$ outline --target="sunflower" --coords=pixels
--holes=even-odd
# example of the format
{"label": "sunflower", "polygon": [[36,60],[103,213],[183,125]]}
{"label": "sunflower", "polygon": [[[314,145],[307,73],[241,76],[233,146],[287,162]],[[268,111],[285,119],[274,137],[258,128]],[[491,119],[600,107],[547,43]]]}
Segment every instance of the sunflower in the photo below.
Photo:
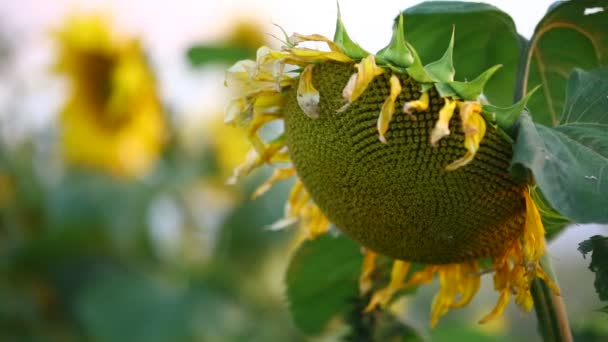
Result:
{"label": "sunflower", "polygon": [[106,21],[100,16],[72,17],[62,29],[56,32],[55,36],[59,44],[59,53],[56,69],[59,73],[64,74],[70,85],[70,93],[60,117],[62,145],[66,159],[75,164],[102,169],[119,176],[137,176],[147,171],[157,158],[163,145],[165,128],[164,113],[157,93],[155,80],[138,41],[131,39],[120,39],[112,35]]}
{"label": "sunflower", "polygon": [[[331,224],[364,247],[365,252],[360,282],[361,291],[369,291],[377,254],[394,258],[389,285],[372,294],[367,310],[386,305],[398,290],[428,283],[438,276],[440,287],[433,301],[430,322],[433,327],[449,309],[466,306],[478,291],[482,274],[493,273],[494,285],[499,297],[493,310],[479,321],[487,322],[500,316],[512,297],[525,311],[532,308],[531,282],[539,276],[558,294],[558,288],[541,268],[540,259],[545,252],[544,229],[533,196],[535,187],[528,179],[518,179],[509,172],[513,140],[496,122],[496,113],[489,112],[483,96],[484,85],[501,66],[494,66],[470,82],[456,81],[452,58],[454,34],[445,53],[438,61],[423,65],[415,49],[405,38],[402,15],[398,19],[390,44],[375,54],[367,52],[349,37],[338,13],[335,37],[331,40],[320,35],[285,34],[282,50],[259,47],[256,60],[239,61],[227,71],[226,85],[239,93],[226,108],[226,123],[245,128],[252,147],[245,162],[235,169],[232,181],[265,164],[278,165],[270,179],[255,192],[256,197],[265,192],[274,182],[292,177],[296,178],[285,209],[285,216],[275,227],[298,223],[304,237],[313,238],[328,231]],[[272,140],[264,140],[258,132],[263,125],[276,120],[283,121],[284,132]],[[326,45],[327,49],[311,49],[309,43]],[[423,264],[422,269],[414,269],[413,264]]]}

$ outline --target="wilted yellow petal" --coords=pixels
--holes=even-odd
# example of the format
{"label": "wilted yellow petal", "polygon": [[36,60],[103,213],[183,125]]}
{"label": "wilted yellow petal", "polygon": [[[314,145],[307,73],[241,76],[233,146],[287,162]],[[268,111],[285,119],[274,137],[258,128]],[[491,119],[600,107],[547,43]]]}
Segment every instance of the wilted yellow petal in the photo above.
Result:
{"label": "wilted yellow petal", "polygon": [[254,199],[262,195],[268,191],[272,186],[275,183],[293,176],[297,174],[294,167],[289,167],[287,168],[278,168],[274,170],[270,178],[267,180],[254,191],[252,198]]}
{"label": "wilted yellow petal", "polygon": [[456,102],[447,97],[443,99],[445,102],[443,107],[439,112],[439,117],[431,133],[430,142],[432,146],[437,146],[437,143],[444,137],[450,135],[449,123],[453,115],[456,106]]}
{"label": "wilted yellow petal", "polygon": [[364,253],[364,258],[362,266],[362,270],[359,279],[359,285],[360,293],[363,294],[367,293],[372,287],[372,281],[371,276],[375,269],[375,263],[377,254],[371,250],[365,248]]}
{"label": "wilted yellow petal", "polygon": [[290,191],[285,207],[285,216],[295,216],[294,213],[297,213],[297,209],[301,206],[297,203],[301,202],[301,198],[304,197],[306,192],[304,188],[303,184],[300,179],[296,179],[296,180]]}
{"label": "wilted yellow petal", "polygon": [[248,136],[252,136],[266,123],[283,117],[283,109],[285,102],[285,98],[281,93],[273,92],[263,92],[265,93],[258,94],[253,101],[254,102],[252,111],[253,117],[247,128]]}
{"label": "wilted yellow petal", "polygon": [[247,154],[245,162],[238,166],[234,169],[233,174],[226,182],[226,183],[231,185],[236,184],[238,179],[242,176],[247,174],[257,166],[258,160],[258,154],[255,149],[251,149]]}
{"label": "wilted yellow petal", "polygon": [[305,67],[300,76],[297,92],[297,101],[300,107],[305,114],[311,118],[315,119],[319,117],[319,106],[320,96],[318,90],[314,88],[312,80],[314,64],[310,64]]}
{"label": "wilted yellow petal", "polygon": [[351,77],[343,90],[343,98],[349,103],[351,103],[358,99],[363,93],[376,76],[381,75],[384,71],[384,69],[376,65],[374,55],[369,55],[362,59],[360,63],[356,65],[358,71]]}
{"label": "wilted yellow petal", "polygon": [[410,101],[405,103],[403,108],[403,112],[409,116],[414,120],[416,120],[416,118],[413,112],[416,111],[418,112],[427,110],[429,107],[429,97],[427,92],[423,92],[418,100]]}
{"label": "wilted yellow petal", "polygon": [[412,286],[416,286],[432,282],[435,272],[441,267],[437,265],[429,265],[425,267],[425,268],[414,273],[412,275],[406,284],[406,287]]}
{"label": "wilted yellow petal", "polygon": [[327,43],[327,44],[331,51],[342,52],[338,45],[328,38],[319,34],[303,35],[297,33],[293,33],[288,39],[288,43],[289,43],[295,46],[302,42],[313,41],[323,42]]}
{"label": "wilted yellow petal", "polygon": [[306,233],[306,237],[311,240],[316,238],[321,235],[325,234],[328,230],[330,225],[329,221],[316,204],[309,199],[307,204],[299,210],[298,215],[301,221],[300,228]]}
{"label": "wilted yellow petal", "polygon": [[479,324],[483,324],[500,317],[503,313],[509,302],[510,298],[510,294],[508,289],[505,289],[500,292],[500,296],[493,310],[487,315],[480,320],[479,319]]}
{"label": "wilted yellow petal", "polygon": [[285,140],[280,139],[267,145],[256,135],[249,138],[254,148],[248,152],[245,162],[237,167],[233,172],[233,175],[227,180],[227,184],[235,184],[239,178],[248,174],[253,170],[265,163],[269,163],[273,161],[275,156],[279,153],[279,151],[285,147]]}
{"label": "wilted yellow petal", "polygon": [[480,286],[480,281],[481,279],[479,271],[479,263],[475,260],[469,262],[461,264],[460,277],[458,284],[459,284],[459,289],[460,297],[452,302],[451,308],[460,308],[465,306],[472,300],[474,296],[477,292]]}
{"label": "wilted yellow petal", "polygon": [[402,89],[399,79],[396,75],[392,75],[390,79],[390,93],[383,104],[380,115],[378,119],[377,126],[379,133],[379,138],[381,142],[386,143],[385,133],[387,132],[389,125],[395,110],[395,102],[400,93],[401,93]]}
{"label": "wilted yellow petal", "polygon": [[[256,64],[257,66],[251,76],[254,80],[262,82],[269,82],[274,85],[278,90],[283,87],[294,84],[294,79],[286,68],[285,61],[290,55],[289,53],[278,51],[276,51],[264,46],[258,49],[256,55]],[[265,83],[260,84],[265,86]]]}
{"label": "wilted yellow petal", "polygon": [[322,51],[313,49],[303,48],[291,48],[287,50],[291,55],[295,59],[286,59],[294,62],[306,62],[308,63],[325,61],[350,62],[352,62],[352,59],[343,53],[339,51]]}
{"label": "wilted yellow petal", "polygon": [[540,215],[536,206],[527,189],[526,188],[523,192],[526,204],[526,215],[523,240],[523,253],[524,257],[527,262],[534,262],[538,261],[545,251],[545,245],[544,238],[545,232]]}
{"label": "wilted yellow petal", "polygon": [[233,126],[242,126],[245,124],[247,115],[244,115],[247,111],[248,104],[245,98],[236,98],[231,100],[226,107],[225,112],[224,123],[229,124]]}
{"label": "wilted yellow petal", "polygon": [[452,171],[464,166],[472,161],[486,132],[486,125],[485,120],[481,114],[482,108],[479,102],[464,102],[463,104],[459,103],[459,109],[464,135],[465,133],[464,145],[467,151],[463,157],[455,161],[447,166],[445,170]]}
{"label": "wilted yellow petal", "polygon": [[373,310],[378,306],[382,307],[387,305],[390,300],[396,292],[404,287],[404,280],[408,273],[410,268],[411,264],[407,262],[399,260],[394,260],[391,274],[391,278],[390,282],[388,286],[374,293],[368,305],[364,310],[365,312],[369,312]]}
{"label": "wilted yellow petal", "polygon": [[441,317],[446,314],[449,309],[462,307],[469,303],[478,290],[480,283],[479,267],[476,261],[466,263],[442,265],[438,267],[440,286],[439,292],[435,295],[432,306],[430,323],[433,328],[436,325]]}

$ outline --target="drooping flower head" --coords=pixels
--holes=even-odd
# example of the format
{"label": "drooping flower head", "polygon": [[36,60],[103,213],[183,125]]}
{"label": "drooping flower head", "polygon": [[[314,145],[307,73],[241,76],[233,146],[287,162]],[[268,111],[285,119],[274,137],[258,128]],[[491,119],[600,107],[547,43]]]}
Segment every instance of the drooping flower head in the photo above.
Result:
{"label": "drooping flower head", "polygon": [[143,174],[157,158],[163,145],[165,130],[165,118],[157,92],[155,79],[137,40],[119,38],[112,34],[104,17],[100,16],[72,17],[61,30],[57,31],[55,35],[59,45],[59,54],[56,70],[69,80],[70,94],[61,114],[60,122],[63,151],[67,160],[75,164],[102,169],[119,176],[134,176]]}
{"label": "drooping flower head", "polygon": [[[482,101],[484,85],[500,66],[494,66],[470,82],[456,81],[452,59],[453,35],[444,55],[437,61],[423,65],[414,47],[406,41],[401,15],[389,45],[375,54],[369,53],[350,39],[338,14],[335,37],[331,40],[323,36],[294,34],[285,38],[284,46],[279,52],[262,46],[255,60],[240,61],[228,70],[226,84],[240,94],[227,105],[226,122],[245,128],[253,147],[245,163],[236,169],[232,181],[264,164],[277,164],[274,174],[254,195],[260,195],[274,182],[291,177],[297,177],[285,209],[285,217],[275,227],[298,223],[304,237],[313,238],[327,231],[331,222],[346,235],[360,243],[366,249],[360,283],[363,292],[369,290],[377,253],[395,259],[389,285],[373,294],[367,310],[386,304],[397,290],[430,282],[437,275],[441,286],[432,304],[431,325],[450,309],[463,307],[474,297],[480,285],[480,260],[489,260],[499,298],[494,310],[480,321],[484,322],[500,316],[512,296],[524,310],[532,308],[530,285],[534,277],[541,277],[557,290],[540,265],[540,258],[545,252],[544,231],[537,208],[531,197],[532,185],[511,175],[509,169],[512,153],[512,141],[495,120],[495,116]],[[258,135],[259,128],[273,120],[283,120],[284,133],[268,142]],[[310,41],[326,43],[326,51],[302,47],[301,43]],[[412,263],[424,263],[422,270],[410,272]]]}

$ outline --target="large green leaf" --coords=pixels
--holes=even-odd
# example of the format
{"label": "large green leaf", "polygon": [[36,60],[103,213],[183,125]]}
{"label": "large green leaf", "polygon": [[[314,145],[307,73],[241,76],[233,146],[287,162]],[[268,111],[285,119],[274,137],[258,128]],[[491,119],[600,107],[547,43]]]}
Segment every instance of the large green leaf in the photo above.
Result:
{"label": "large green leaf", "polygon": [[520,164],[531,170],[539,187],[551,206],[566,217],[576,222],[583,223],[595,222],[608,224],[608,69],[601,69],[590,72],[575,69],[569,81],[564,109],[558,126],[551,128],[532,122],[528,115],[522,115],[518,134],[514,148],[513,165]]}
{"label": "large green leaf", "polygon": [[560,114],[564,106],[564,90],[569,75],[574,68],[592,69],[608,65],[608,3],[604,0],[574,0],[556,2],[537,26],[528,48],[522,87],[528,91],[538,85],[542,85],[541,91],[530,99],[528,107],[533,114],[534,121],[547,126],[553,126],[558,124]]}
{"label": "large green leaf", "polygon": [[336,237],[327,234],[312,241],[305,242],[298,250],[291,260],[287,273],[287,294],[293,319],[296,325],[306,334],[320,334],[329,320],[338,314],[345,312],[351,305],[352,301],[358,297],[358,278],[362,264],[362,255],[357,244],[342,236]]}
{"label": "large green leaf", "polygon": [[453,28],[455,29],[453,58],[456,72],[455,79],[461,81],[472,80],[491,67],[500,63],[504,67],[492,77],[485,88],[485,94],[492,103],[499,106],[509,106],[512,102],[513,98],[521,47],[520,41],[512,19],[505,13],[490,5],[477,3],[434,1],[419,4],[405,10],[405,37],[416,49],[424,64],[429,63],[441,58],[449,44]]}

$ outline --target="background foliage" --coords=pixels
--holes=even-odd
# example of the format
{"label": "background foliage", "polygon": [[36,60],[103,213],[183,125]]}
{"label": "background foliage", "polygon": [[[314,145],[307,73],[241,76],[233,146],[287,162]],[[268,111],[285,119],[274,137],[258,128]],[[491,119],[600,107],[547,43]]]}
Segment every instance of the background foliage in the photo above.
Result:
{"label": "background foliage", "polygon": [[[395,306],[395,311],[360,314],[367,298],[358,298],[357,281],[361,265],[360,248],[344,237],[328,235],[294,249],[292,231],[268,231],[263,228],[281,217],[289,184],[282,184],[254,202],[249,196],[268,172],[261,172],[232,188],[223,183],[230,171],[222,157],[239,149],[224,144],[231,133],[220,129],[211,122],[201,124],[214,129],[181,127],[177,113],[166,105],[169,138],[157,162],[143,177],[126,179],[65,163],[56,149],[60,134],[55,122],[16,140],[7,128],[25,94],[17,94],[0,109],[0,247],[0,341],[264,341],[305,340],[313,336],[330,340],[430,340],[504,341],[534,336],[535,321],[517,313],[486,328],[471,323],[496,300],[488,291],[472,307],[450,316],[433,332],[426,328],[428,308],[434,288],[407,293]],[[405,9],[407,37],[427,62],[441,57],[454,25],[456,29],[454,57],[458,80],[469,79],[496,63],[504,66],[488,85],[487,98],[505,107],[537,85],[543,86],[527,105],[531,115],[524,114],[518,123],[515,168],[533,174],[550,213],[554,208],[564,215],[543,217],[556,223],[551,236],[558,236],[567,222],[606,222],[608,146],[607,82],[606,65],[608,61],[608,10],[601,0],[577,0],[554,3],[529,41],[518,34],[511,16],[490,5],[441,2],[425,3]],[[596,236],[579,244],[587,259],[569,252],[574,245],[563,245],[558,268],[560,279],[567,303],[575,335],[580,341],[604,341],[608,335],[605,312],[606,290],[608,256],[605,237]],[[265,42],[265,35],[246,38],[257,26],[240,27],[235,23],[235,33],[219,40],[199,42],[183,53],[193,67],[188,72],[204,69],[223,70],[238,59],[254,57],[255,47]],[[13,85],[4,70],[10,66],[14,47],[7,39],[0,39],[0,83]],[[391,267],[387,259],[375,277],[387,280]],[[186,134],[194,134],[198,143],[193,147]],[[606,9],[593,14],[585,13],[590,8]],[[576,267],[576,263],[589,263],[589,269]],[[219,76],[213,86],[222,87]],[[578,226],[570,226],[569,230],[584,230]],[[0,24],[0,37],[7,35]],[[560,196],[567,189],[572,196]]]}

